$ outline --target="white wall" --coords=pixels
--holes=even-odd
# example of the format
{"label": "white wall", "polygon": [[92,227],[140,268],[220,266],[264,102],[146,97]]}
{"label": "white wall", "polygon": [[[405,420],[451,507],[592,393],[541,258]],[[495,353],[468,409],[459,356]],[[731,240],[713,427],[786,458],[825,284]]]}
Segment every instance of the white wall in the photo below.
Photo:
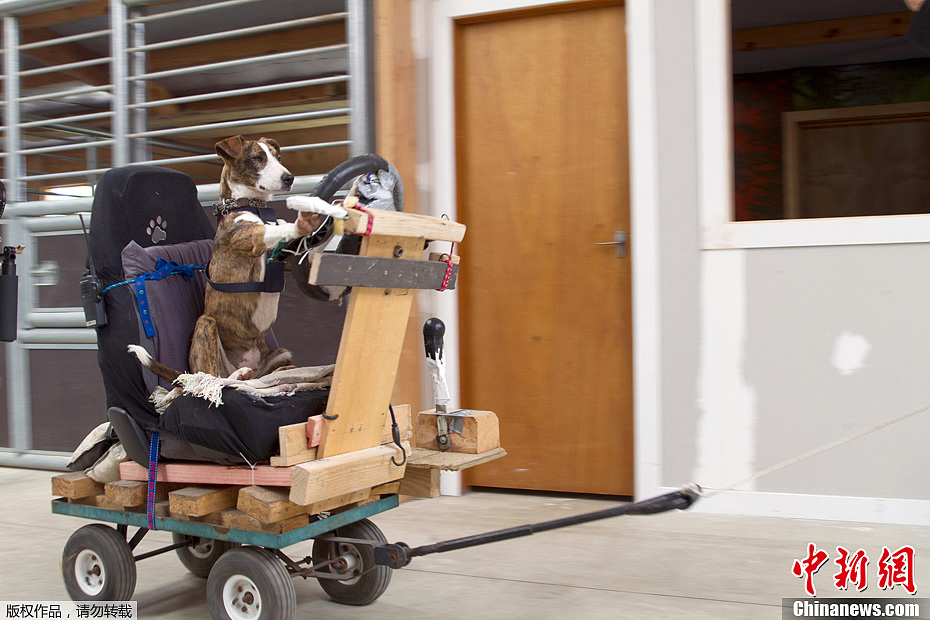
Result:
{"label": "white wall", "polygon": [[[790,459],[930,403],[930,321],[930,218],[920,216],[807,222],[729,223],[733,160],[730,152],[728,10],[726,0],[629,0],[629,15],[633,241],[646,240],[647,252],[634,256],[636,366],[637,494],[643,496],[690,481],[713,488],[724,488]],[[885,522],[930,524],[930,492],[922,482],[930,471],[930,452],[922,446],[930,428],[930,411],[705,500],[696,509],[719,512]]]}

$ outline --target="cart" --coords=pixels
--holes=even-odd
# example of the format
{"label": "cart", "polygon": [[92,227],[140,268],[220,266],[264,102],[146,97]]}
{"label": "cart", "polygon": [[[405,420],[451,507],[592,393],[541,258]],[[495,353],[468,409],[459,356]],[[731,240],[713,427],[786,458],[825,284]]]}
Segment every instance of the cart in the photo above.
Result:
{"label": "cart", "polygon": [[[390,398],[414,290],[454,288],[459,260],[451,252],[422,256],[429,241],[457,244],[464,235],[464,225],[444,219],[402,213],[399,209],[378,210],[358,205],[344,219],[331,222],[331,233],[344,234],[341,252],[303,255],[293,247],[279,248],[274,259],[289,260],[303,292],[323,300],[351,286],[346,319],[325,411],[307,421],[278,426],[278,454],[270,459],[271,465],[159,462],[158,434],[111,409],[110,418],[132,459],[120,465],[121,480],[103,485],[78,472],[54,477],[52,512],[96,521],[77,530],[65,544],[61,570],[68,593],[76,601],[129,601],[136,586],[136,562],[174,550],[187,570],[207,579],[207,600],[213,619],[291,619],[296,613],[293,577],[315,578],[332,600],[349,605],[370,605],[387,589],[393,570],[407,565],[414,558],[625,514],[646,514],[688,507],[700,494],[694,487],[652,499],[580,516],[412,548],[401,542],[391,544],[369,518],[399,505],[398,494],[437,497],[440,470],[461,470],[504,455],[494,413],[445,410],[441,322],[430,320],[425,328],[426,352],[434,373],[437,408],[412,418],[408,407],[391,405]],[[329,202],[350,175],[380,175],[396,207],[402,206],[402,185],[389,163],[370,157],[351,161],[326,177],[315,194]],[[172,532],[172,545],[134,556],[137,545],[153,528]],[[283,551],[288,545],[313,540],[311,556],[294,560]],[[312,426],[319,431],[317,446],[311,444]],[[138,453],[148,440],[149,460]],[[323,242],[329,231],[318,231]]]}

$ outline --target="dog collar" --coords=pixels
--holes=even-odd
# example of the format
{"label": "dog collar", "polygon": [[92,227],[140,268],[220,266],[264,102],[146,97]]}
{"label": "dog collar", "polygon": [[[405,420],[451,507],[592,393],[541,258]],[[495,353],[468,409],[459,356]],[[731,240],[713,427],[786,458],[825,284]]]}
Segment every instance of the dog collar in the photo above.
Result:
{"label": "dog collar", "polygon": [[237,210],[250,208],[255,209],[262,209],[267,207],[267,201],[256,198],[243,198],[238,199],[228,198],[221,200],[213,204],[213,214],[220,219],[224,218],[229,212]]}

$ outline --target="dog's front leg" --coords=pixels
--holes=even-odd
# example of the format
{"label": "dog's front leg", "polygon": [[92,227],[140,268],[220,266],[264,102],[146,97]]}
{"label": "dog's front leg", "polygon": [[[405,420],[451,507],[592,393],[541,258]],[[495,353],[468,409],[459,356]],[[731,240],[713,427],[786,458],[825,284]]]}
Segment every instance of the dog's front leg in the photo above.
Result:
{"label": "dog's front leg", "polygon": [[221,345],[216,323],[212,317],[203,314],[197,321],[192,337],[192,341],[189,356],[189,366],[192,371],[206,373],[216,377],[225,377],[229,373],[223,360],[225,356],[221,350]]}
{"label": "dog's front leg", "polygon": [[264,245],[266,249],[273,249],[281,242],[289,241],[313,233],[319,225],[319,217],[312,213],[312,217],[307,217],[299,216],[295,222],[291,223],[279,223],[276,225],[266,225],[263,238]]}

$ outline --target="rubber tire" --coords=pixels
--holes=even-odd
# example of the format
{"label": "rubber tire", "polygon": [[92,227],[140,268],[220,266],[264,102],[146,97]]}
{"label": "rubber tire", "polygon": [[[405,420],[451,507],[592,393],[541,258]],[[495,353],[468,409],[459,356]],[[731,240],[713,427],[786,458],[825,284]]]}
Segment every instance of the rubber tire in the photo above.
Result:
{"label": "rubber tire", "polygon": [[[382,595],[390,583],[393,571],[389,566],[375,565],[373,546],[358,546],[347,543],[337,543],[341,546],[350,548],[361,562],[361,572],[373,567],[371,571],[361,576],[353,583],[329,579],[318,579],[319,584],[328,595],[335,601],[342,604],[361,606],[371,604]],[[369,540],[387,544],[385,536],[377,526],[367,519],[359,521],[330,532],[332,536]],[[315,540],[312,549],[312,558],[315,565],[330,558],[333,543]]]}
{"label": "rubber tire", "polygon": [[176,549],[179,560],[191,573],[198,577],[207,578],[213,566],[225,552],[233,548],[240,547],[241,543],[234,543],[215,539],[195,537],[177,533],[172,533],[173,542],[178,543],[188,540],[195,544],[212,544],[208,554],[203,557],[194,554],[190,546]]}
{"label": "rubber tire", "polygon": [[[66,589],[71,599],[75,601],[127,601],[131,599],[136,583],[136,567],[132,552],[124,536],[114,528],[101,524],[91,524],[82,527],[74,532],[65,545],[62,557],[62,575]],[[103,575],[102,588],[95,594],[88,593],[79,583],[75,571],[75,564],[78,557],[84,551],[92,552],[93,561],[98,562]]]}
{"label": "rubber tire", "polygon": [[244,576],[253,582],[261,596],[260,620],[293,620],[296,615],[296,595],[292,579],[281,560],[268,550],[258,547],[246,546],[231,549],[222,555],[210,571],[207,583],[207,602],[213,620],[231,620],[231,616],[227,612],[223,598],[223,591],[227,581],[238,575]]}

